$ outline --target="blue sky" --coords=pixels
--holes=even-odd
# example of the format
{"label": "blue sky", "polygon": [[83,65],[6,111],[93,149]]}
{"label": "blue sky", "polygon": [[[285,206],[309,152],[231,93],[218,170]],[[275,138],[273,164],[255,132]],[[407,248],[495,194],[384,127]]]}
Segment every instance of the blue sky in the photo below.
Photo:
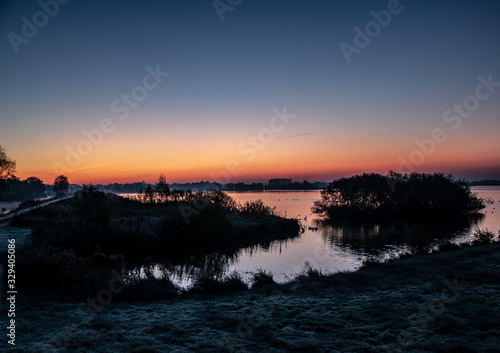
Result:
{"label": "blue sky", "polygon": [[[493,1],[405,1],[397,2],[379,1],[243,1],[225,14],[222,22],[212,1],[71,1],[59,7],[58,12],[25,44],[19,44],[16,54],[8,34],[22,35],[23,17],[31,21],[41,7],[36,1],[4,1],[0,7],[0,95],[0,143],[18,163],[18,174],[23,177],[35,174],[49,181],[54,176],[53,163],[65,160],[68,146],[75,149],[83,137],[82,130],[95,128],[103,118],[117,121],[115,130],[74,168],[67,169],[69,177],[82,182],[151,179],[163,171],[175,181],[208,179],[209,171],[223,169],[227,160],[237,160],[244,170],[234,178],[241,180],[263,180],[277,176],[328,180],[334,177],[364,171],[398,170],[400,156],[406,158],[416,149],[414,139],[427,139],[434,128],[444,128],[450,137],[420,164],[413,166],[416,171],[441,170],[472,178],[500,177],[499,130],[500,92],[492,93],[457,131],[452,131],[443,120],[443,113],[454,104],[473,94],[480,75],[500,82],[500,3]],[[285,107],[298,117],[276,138],[308,133],[301,137],[282,139],[266,146],[255,160],[246,165],[237,151],[239,144],[268,125],[274,108]],[[124,121],[118,121],[110,108],[111,102],[141,83],[149,67],[158,66],[170,75],[139,104]],[[386,11],[390,5],[400,9],[360,53],[352,55],[349,64],[339,47],[342,42],[353,44],[356,26],[364,30],[367,23],[374,20],[371,11]],[[146,159],[132,167],[128,160]],[[86,168],[84,175],[75,169]]]}

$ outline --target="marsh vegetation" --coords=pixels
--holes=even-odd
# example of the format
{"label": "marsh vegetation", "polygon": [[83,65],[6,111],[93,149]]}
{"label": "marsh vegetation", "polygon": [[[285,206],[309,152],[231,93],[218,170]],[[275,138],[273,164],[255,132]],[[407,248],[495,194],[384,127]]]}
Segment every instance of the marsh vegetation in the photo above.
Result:
{"label": "marsh vegetation", "polygon": [[103,286],[112,269],[128,275],[133,287],[154,283],[160,284],[159,288],[168,288],[168,278],[150,276],[140,273],[125,272],[125,264],[146,264],[144,268],[148,270],[151,259],[172,259],[171,263],[175,263],[179,253],[193,261],[200,258],[195,255],[208,249],[219,249],[210,257],[202,256],[204,262],[212,274],[219,273],[213,268],[228,262],[235,250],[243,246],[268,243],[272,240],[298,236],[301,227],[297,220],[280,217],[275,210],[258,201],[239,204],[225,193],[219,192],[196,193],[186,192],[176,196],[160,179],[154,189],[147,190],[136,199],[129,199],[102,192],[92,185],[86,185],[73,197],[15,216],[12,225],[32,228],[32,236],[18,251],[17,267],[19,275],[19,286],[26,290],[33,289],[48,293],[52,292],[58,297],[76,298],[87,292],[91,292]]}
{"label": "marsh vegetation", "polygon": [[418,173],[402,174],[390,172],[386,175],[373,173],[369,174],[366,173],[336,180],[329,184],[321,193],[322,199],[314,203],[314,212],[322,215],[331,220],[354,219],[418,219],[425,222],[431,219],[458,218],[472,213],[476,213],[485,208],[485,201],[476,196],[465,181],[454,178],[451,174],[437,173]]}

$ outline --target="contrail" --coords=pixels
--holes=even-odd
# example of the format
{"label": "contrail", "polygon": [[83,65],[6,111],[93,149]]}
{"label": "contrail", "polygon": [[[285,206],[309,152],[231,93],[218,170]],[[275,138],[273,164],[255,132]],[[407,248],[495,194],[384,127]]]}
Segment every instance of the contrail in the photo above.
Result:
{"label": "contrail", "polygon": [[149,158],[150,157],[142,157],[144,158],[140,158],[124,160],[113,162],[98,164],[95,165],[78,168],[72,169],[67,172],[69,173],[81,170],[89,169],[116,164],[133,161],[142,160]]}
{"label": "contrail", "polygon": [[486,123],[491,122],[500,121],[500,119],[488,119],[490,120],[485,120],[474,122],[477,123]]}
{"label": "contrail", "polygon": [[275,138],[271,139],[271,141],[281,139],[296,137],[310,135],[313,133],[303,133],[305,134],[300,134],[287,136]]}

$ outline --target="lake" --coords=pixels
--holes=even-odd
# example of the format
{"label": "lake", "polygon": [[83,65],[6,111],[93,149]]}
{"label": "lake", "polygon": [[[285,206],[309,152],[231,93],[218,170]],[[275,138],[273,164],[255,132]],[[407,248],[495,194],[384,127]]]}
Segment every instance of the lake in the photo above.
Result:
{"label": "lake", "polygon": [[[240,272],[246,280],[259,268],[271,271],[277,282],[282,282],[302,271],[306,261],[312,266],[329,272],[350,271],[357,269],[367,255],[378,253],[389,255],[404,251],[416,240],[423,239],[432,246],[448,240],[458,243],[469,241],[475,228],[486,228],[497,233],[500,228],[500,210],[495,210],[500,202],[500,186],[479,186],[471,188],[480,197],[491,198],[495,203],[488,204],[482,217],[472,216],[461,222],[447,222],[435,223],[423,221],[419,223],[411,222],[361,223],[351,222],[327,224],[318,219],[311,211],[314,201],[320,199],[320,191],[279,191],[227,193],[241,203],[259,198],[266,204],[277,209],[283,216],[300,219],[304,227],[304,232],[289,238],[278,240],[255,246],[240,248],[236,245],[210,250],[197,254],[183,254],[169,255],[166,260],[154,265],[155,276],[165,271],[178,284],[184,287],[188,285],[193,277],[201,273],[222,275],[235,271]],[[14,237],[21,241],[29,236],[31,229],[16,228],[3,224],[0,228],[0,244],[6,249],[7,238]],[[144,269],[135,268],[142,273]]]}
{"label": "lake", "polygon": [[407,222],[365,223],[348,222],[336,224],[326,224],[310,211],[314,201],[320,199],[320,190],[304,191],[227,192],[240,203],[260,199],[266,204],[273,207],[283,215],[300,219],[305,229],[300,235],[289,239],[273,241],[266,244],[237,249],[219,249],[202,254],[178,258],[167,264],[158,264],[154,270],[155,276],[165,271],[169,273],[174,282],[184,287],[190,283],[193,276],[203,273],[223,275],[235,271],[239,272],[246,280],[260,268],[273,272],[276,282],[284,282],[304,270],[306,261],[313,267],[329,272],[352,271],[358,269],[366,255],[378,253],[389,255],[403,252],[416,241],[423,239],[432,246],[449,240],[456,243],[469,242],[476,228],[486,228],[497,233],[500,228],[500,210],[495,210],[500,201],[500,186],[481,186],[471,188],[480,197],[488,197],[494,200],[494,204],[488,204],[482,216],[471,216],[460,222]]}

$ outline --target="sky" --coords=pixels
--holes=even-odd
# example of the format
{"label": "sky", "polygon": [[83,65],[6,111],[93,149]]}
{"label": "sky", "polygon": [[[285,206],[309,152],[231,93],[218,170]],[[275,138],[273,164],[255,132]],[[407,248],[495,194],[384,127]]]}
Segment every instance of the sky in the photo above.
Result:
{"label": "sky", "polygon": [[170,183],[205,180],[222,182],[261,181],[281,177],[325,181],[362,172],[450,172],[458,177],[470,179],[500,178],[500,3],[496,1],[412,1],[240,0],[126,1],[68,0],[4,1],[0,5],[0,144],[17,163],[16,175],[23,179],[35,175],[50,184],[58,174],[67,175],[71,183],[152,182],[163,172]]}

